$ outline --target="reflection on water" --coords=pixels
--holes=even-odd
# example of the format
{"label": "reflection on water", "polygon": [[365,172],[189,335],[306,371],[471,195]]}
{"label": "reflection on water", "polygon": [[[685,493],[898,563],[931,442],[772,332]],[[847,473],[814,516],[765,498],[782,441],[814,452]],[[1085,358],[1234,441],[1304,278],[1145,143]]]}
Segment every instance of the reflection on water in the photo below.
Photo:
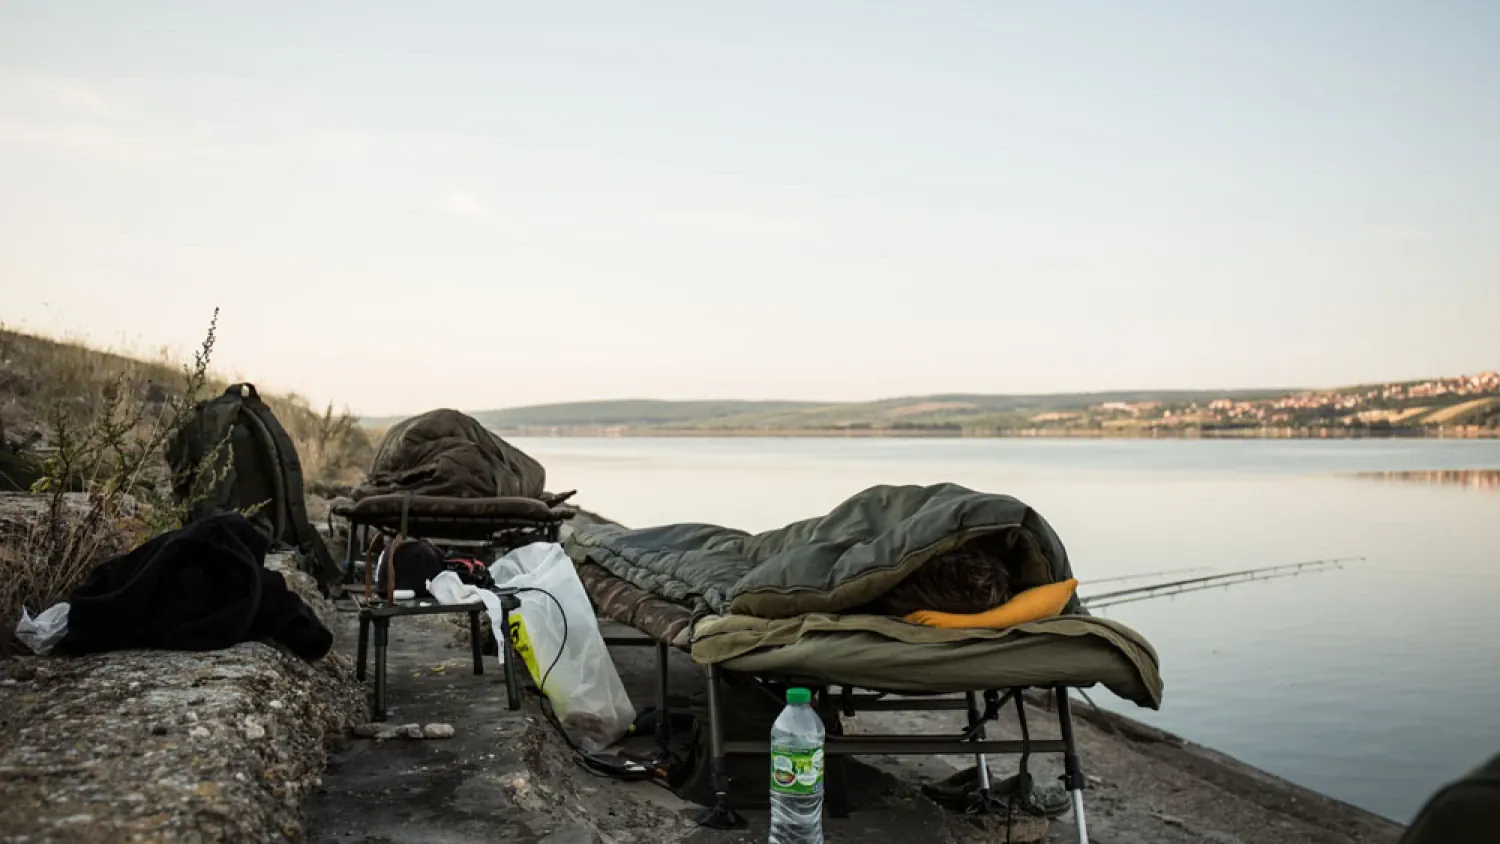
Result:
{"label": "reflection on water", "polygon": [[1500,469],[1478,469],[1472,470],[1393,471],[1356,473],[1356,477],[1375,480],[1444,485],[1491,492],[1500,492]]}

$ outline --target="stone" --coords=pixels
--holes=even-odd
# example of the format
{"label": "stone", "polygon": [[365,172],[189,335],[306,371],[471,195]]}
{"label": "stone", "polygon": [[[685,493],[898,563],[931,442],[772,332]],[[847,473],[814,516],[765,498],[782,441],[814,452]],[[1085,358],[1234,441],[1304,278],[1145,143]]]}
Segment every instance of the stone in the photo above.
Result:
{"label": "stone", "polygon": [[566,824],[555,829],[540,839],[539,844],[599,844],[602,840],[596,831],[582,824]]}
{"label": "stone", "polygon": [[413,723],[404,725],[399,728],[399,733],[407,738],[416,739],[420,739],[424,737],[423,729],[420,724]]}
{"label": "stone", "polygon": [[[353,675],[352,659],[337,651],[312,664],[269,644],[250,642],[208,652],[134,650],[75,657],[18,657],[0,662],[0,719],[26,728],[0,731],[0,770],[21,774],[0,776],[0,827],[7,841],[306,841],[301,808],[321,780],[327,761],[326,745],[366,718],[364,693]],[[289,586],[318,610],[336,613],[304,573],[284,574]]]}
{"label": "stone", "polygon": [[455,729],[451,724],[441,723],[429,723],[423,727],[422,732],[425,737],[431,739],[443,739],[452,738],[455,734]]}

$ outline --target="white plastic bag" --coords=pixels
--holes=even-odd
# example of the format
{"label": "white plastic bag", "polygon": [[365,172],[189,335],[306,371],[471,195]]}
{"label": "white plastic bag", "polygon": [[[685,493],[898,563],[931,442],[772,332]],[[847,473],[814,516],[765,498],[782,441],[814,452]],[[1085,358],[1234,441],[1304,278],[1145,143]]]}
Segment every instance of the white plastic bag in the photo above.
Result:
{"label": "white plastic bag", "polygon": [[52,606],[33,618],[23,606],[22,616],[15,630],[16,637],[38,655],[47,655],[51,650],[67,633],[70,604],[65,601]]}
{"label": "white plastic bag", "polygon": [[625,736],[636,714],[600,632],[593,608],[573,565],[559,544],[540,542],[518,548],[496,561],[489,570],[497,586],[519,588],[520,611],[511,613],[509,639],[540,689],[551,701],[555,714],[571,740],[586,752],[600,752]]}

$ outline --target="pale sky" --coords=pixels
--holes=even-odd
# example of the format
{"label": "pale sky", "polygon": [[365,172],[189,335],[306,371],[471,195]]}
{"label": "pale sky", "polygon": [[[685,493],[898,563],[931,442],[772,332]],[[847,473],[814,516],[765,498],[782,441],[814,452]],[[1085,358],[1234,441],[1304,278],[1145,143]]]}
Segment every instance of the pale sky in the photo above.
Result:
{"label": "pale sky", "polygon": [[1177,2],[445,2],[6,2],[0,5],[0,318],[9,326],[140,348],[195,346],[215,305],[222,308],[216,363],[225,372],[377,414],[623,397],[857,399],[939,392],[1033,392],[1146,387],[1312,386],[1469,372],[1500,367],[1500,4],[1491,0],[1181,0]]}

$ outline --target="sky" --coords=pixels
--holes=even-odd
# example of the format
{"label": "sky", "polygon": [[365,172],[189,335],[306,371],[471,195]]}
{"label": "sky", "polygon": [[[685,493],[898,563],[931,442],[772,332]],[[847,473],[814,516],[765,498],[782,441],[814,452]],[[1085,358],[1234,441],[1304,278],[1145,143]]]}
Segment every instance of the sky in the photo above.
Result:
{"label": "sky", "polygon": [[639,2],[52,2],[9,0],[0,6],[0,323],[126,350],[192,352],[219,307],[215,369],[374,415],[613,398],[762,398],[852,400],[946,392],[1056,392],[1101,389],[1326,386],[1500,368],[1500,5],[1489,0],[1181,0],[1177,2]]}

